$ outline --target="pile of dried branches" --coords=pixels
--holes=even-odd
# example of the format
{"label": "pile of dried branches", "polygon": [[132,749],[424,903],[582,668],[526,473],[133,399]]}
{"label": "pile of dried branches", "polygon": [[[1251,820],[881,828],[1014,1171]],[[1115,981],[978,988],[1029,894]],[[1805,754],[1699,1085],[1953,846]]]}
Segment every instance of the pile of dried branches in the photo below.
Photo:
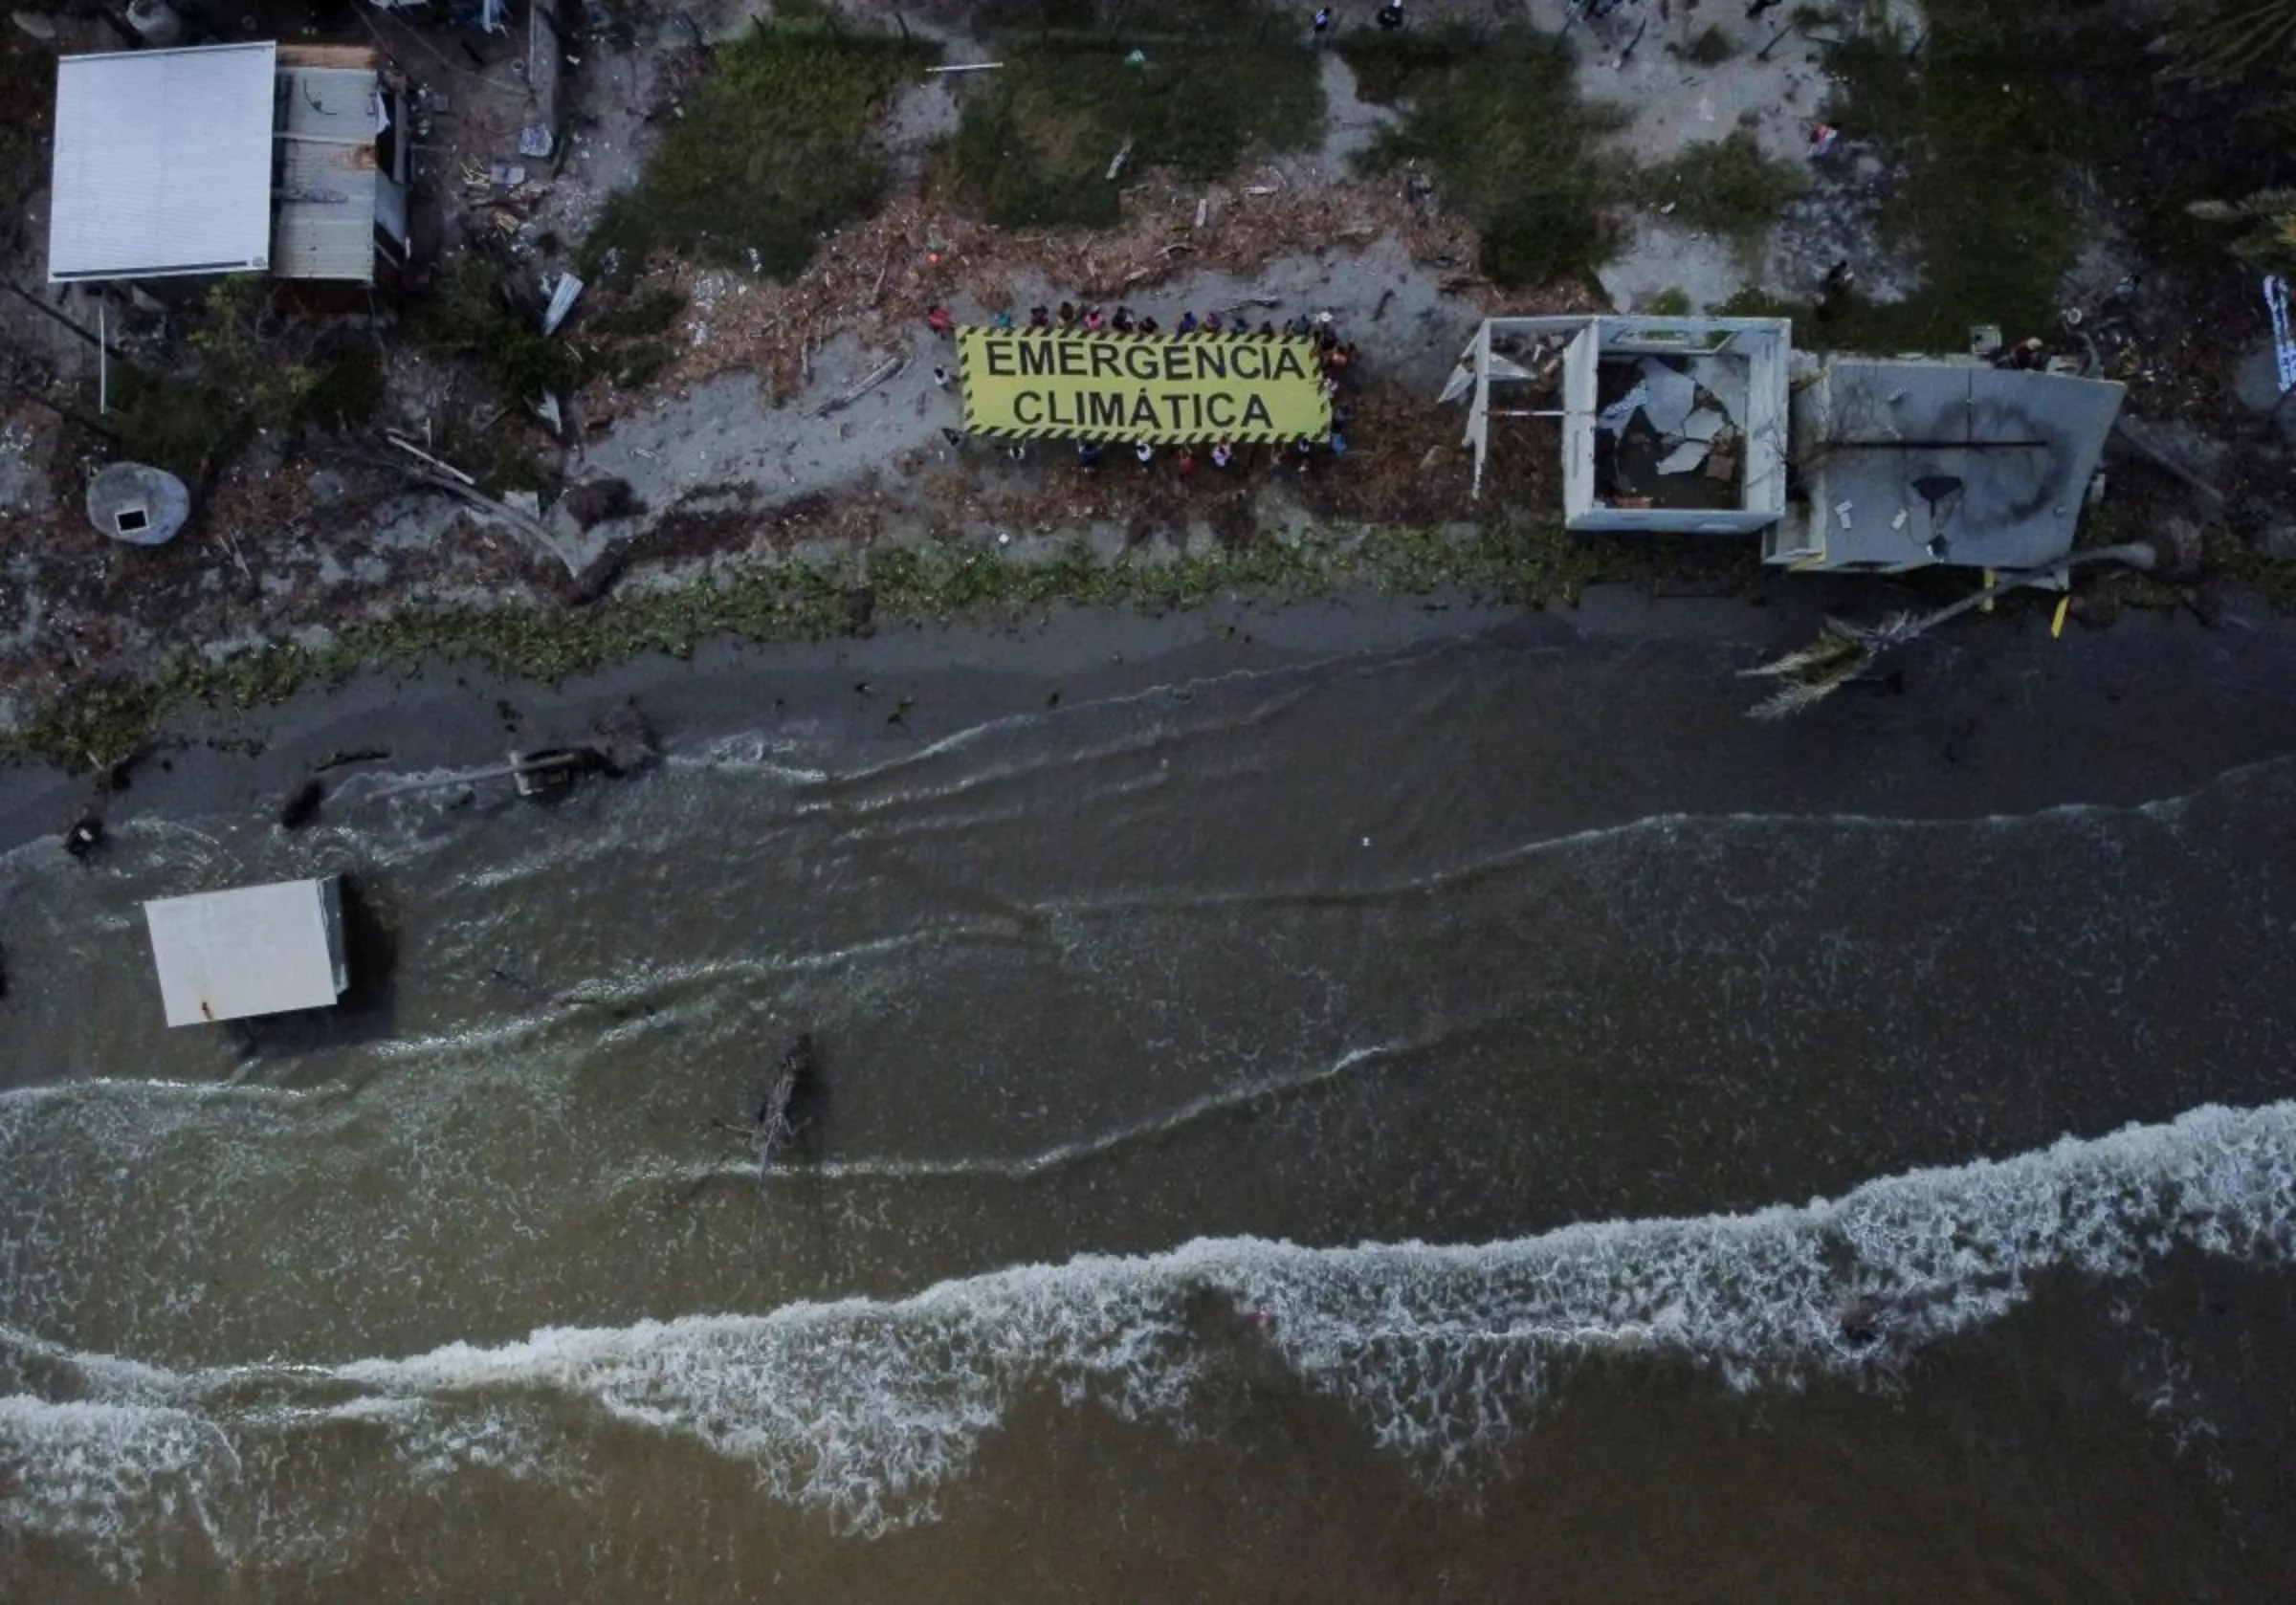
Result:
{"label": "pile of dried branches", "polygon": [[664,382],[681,387],[737,368],[760,372],[778,401],[810,378],[813,355],[842,334],[856,336],[867,349],[903,345],[933,305],[965,301],[1026,313],[1012,302],[1024,281],[1054,285],[1058,297],[1102,301],[1139,297],[1174,275],[1207,269],[1247,275],[1279,256],[1395,236],[1421,263],[1456,270],[1451,288],[1475,291],[1473,236],[1463,226],[1440,216],[1411,178],[1312,184],[1272,166],[1245,182],[1187,189],[1152,181],[1128,198],[1125,223],[1114,231],[1061,233],[1003,230],[962,218],[930,198],[904,200],[830,238],[806,271],[786,284],[739,280],[684,266],[663,268],[659,280],[688,294],[687,349]]}

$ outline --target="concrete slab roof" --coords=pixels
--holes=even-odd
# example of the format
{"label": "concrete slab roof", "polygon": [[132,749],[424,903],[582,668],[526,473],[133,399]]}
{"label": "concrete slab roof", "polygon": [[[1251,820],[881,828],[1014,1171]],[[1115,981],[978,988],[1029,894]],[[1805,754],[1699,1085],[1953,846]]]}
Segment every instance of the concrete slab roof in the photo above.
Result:
{"label": "concrete slab roof", "polygon": [[2042,567],[2070,551],[2090,481],[2121,402],[2124,387],[2113,383],[1958,362],[1835,358],[1825,360],[1814,382],[1795,396],[1795,454],[1809,494],[1809,519],[1823,566],[1896,569],[1940,562],[2007,570]]}
{"label": "concrete slab roof", "polygon": [[346,985],[338,882],[331,879],[284,882],[148,901],[144,909],[167,1024],[177,1026],[334,1005]]}

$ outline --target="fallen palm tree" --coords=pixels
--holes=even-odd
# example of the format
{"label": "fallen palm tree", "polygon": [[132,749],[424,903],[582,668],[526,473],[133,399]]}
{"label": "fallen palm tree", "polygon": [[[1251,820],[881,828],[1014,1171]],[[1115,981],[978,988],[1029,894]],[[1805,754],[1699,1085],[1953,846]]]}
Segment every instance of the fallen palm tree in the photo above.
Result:
{"label": "fallen palm tree", "polygon": [[2004,574],[1971,595],[1927,613],[1897,612],[1871,626],[1829,617],[1816,640],[1773,661],[1740,671],[1743,676],[1777,680],[1777,691],[1748,711],[1753,718],[1775,719],[1806,710],[1843,686],[1865,677],[1883,654],[2011,591],[2058,578],[2078,565],[2108,561],[2150,572],[2159,564],[2159,554],[2151,542],[2131,542],[2079,552],[2044,567]]}

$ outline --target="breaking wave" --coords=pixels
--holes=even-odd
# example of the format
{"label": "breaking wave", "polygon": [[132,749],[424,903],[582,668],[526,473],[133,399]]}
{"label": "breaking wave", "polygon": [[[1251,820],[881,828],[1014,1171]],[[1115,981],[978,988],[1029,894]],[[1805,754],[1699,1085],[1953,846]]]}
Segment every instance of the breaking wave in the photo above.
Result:
{"label": "breaking wave", "polygon": [[2249,1110],[2203,1107],[2174,1121],[1994,1160],[1878,1179],[1835,1199],[1732,1216],[1580,1224],[1521,1240],[1463,1247],[1402,1243],[1317,1249],[1255,1239],[1201,1240],[1154,1257],[1088,1257],[946,1282],[901,1300],[795,1304],[762,1315],[697,1315],[610,1329],[546,1329],[519,1342],[319,1367],[263,1363],[179,1373],[62,1349],[22,1331],[0,1332],[0,1523],[96,1546],[129,1543],[158,1521],[195,1522],[228,1556],[234,1510],[263,1506],[267,1438],[331,1422],[380,1426],[408,1477],[450,1477],[476,1467],[582,1489],[593,1479],[565,1423],[590,1414],[691,1443],[751,1468],[766,1494],[868,1536],[924,1520],[1016,1402],[1033,1396],[1185,1430],[1195,1397],[1247,1347],[1271,1353],[1309,1389],[1345,1400],[1373,1442],[1407,1460],[1432,1485],[1476,1477],[1589,1357],[1642,1356],[1689,1362],[1737,1390],[1794,1389],[1821,1376],[1888,1376],[1924,1344],[2002,1318],[2051,1273],[2129,1280],[2175,1250],[2280,1264],[2296,1249],[2296,1102]]}

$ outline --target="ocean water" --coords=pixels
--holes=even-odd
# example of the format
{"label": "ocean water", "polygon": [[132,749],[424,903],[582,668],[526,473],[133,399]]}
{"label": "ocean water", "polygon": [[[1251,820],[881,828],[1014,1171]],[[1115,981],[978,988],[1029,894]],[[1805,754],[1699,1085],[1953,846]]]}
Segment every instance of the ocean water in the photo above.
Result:
{"label": "ocean water", "polygon": [[[293,837],[255,816],[136,820],[90,868],[33,843],[0,865],[10,989],[0,1046],[0,1598],[2277,1599],[2296,1571],[2296,1417],[2285,1367],[2296,1328],[2294,758],[2178,765],[2156,796],[2044,776],[2061,753],[1858,781],[1888,708],[1783,737],[1740,727],[1714,662],[1544,654],[1483,641],[1225,676],[860,744],[803,719],[673,744],[659,771],[546,805],[362,775]],[[235,1033],[162,1026],[139,905],[175,890],[340,868],[353,877],[363,982],[355,1008]],[[801,1141],[762,1176],[740,1125],[797,1031],[820,1049]]]}

